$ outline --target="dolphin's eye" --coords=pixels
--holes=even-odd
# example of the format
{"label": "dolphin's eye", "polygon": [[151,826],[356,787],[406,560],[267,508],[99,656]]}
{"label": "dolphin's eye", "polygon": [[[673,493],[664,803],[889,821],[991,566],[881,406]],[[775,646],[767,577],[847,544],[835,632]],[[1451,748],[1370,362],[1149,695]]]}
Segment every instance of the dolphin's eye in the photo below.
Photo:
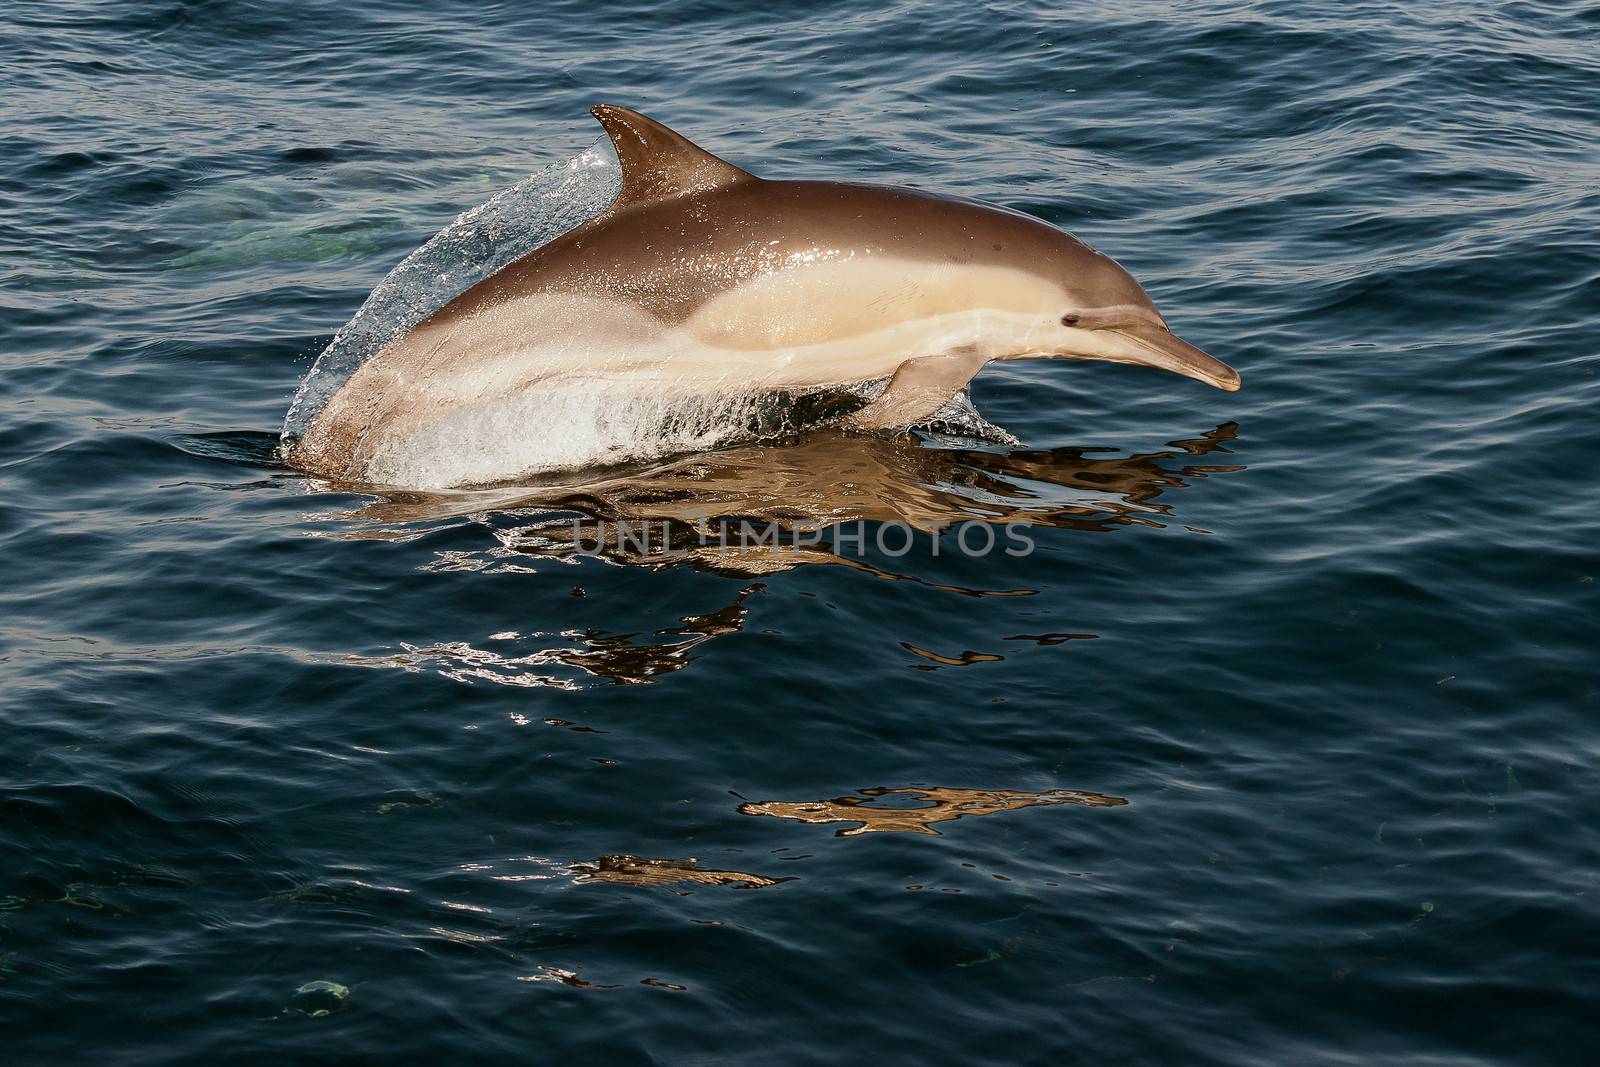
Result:
{"label": "dolphin's eye", "polygon": [[1062,325],[1067,326],[1076,326],[1080,320],[1080,315],[1070,313],[1062,316],[1061,321]]}

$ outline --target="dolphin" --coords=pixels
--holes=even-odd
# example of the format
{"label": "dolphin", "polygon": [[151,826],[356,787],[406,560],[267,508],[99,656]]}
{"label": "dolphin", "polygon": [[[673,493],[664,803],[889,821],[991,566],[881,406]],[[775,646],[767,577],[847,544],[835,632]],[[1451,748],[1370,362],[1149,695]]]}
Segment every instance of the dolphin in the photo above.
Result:
{"label": "dolphin", "polygon": [[904,429],[940,409],[991,360],[1034,358],[1094,359],[1162,368],[1231,392],[1241,385],[1237,372],[1173,334],[1145,290],[1115,261],[1059,229],[1022,213],[971,200],[898,187],[757,178],[640,113],[612,104],[591,109],[615,147],[621,170],[621,188],[610,208],[465,290],[365,362],[330,398],[286,455],[291,464],[324,477],[359,482],[382,482],[385,455],[417,441],[441,441],[440,427],[552,385],[599,381],[669,399],[805,391],[889,379],[885,391],[844,420],[854,430]]}

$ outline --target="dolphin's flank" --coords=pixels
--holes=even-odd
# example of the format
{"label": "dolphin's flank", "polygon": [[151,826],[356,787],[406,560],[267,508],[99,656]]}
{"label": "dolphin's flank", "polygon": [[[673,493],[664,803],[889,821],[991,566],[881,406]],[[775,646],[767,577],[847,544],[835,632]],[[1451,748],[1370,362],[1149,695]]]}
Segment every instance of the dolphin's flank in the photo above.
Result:
{"label": "dolphin's flank", "polygon": [[1095,359],[1159,367],[1231,392],[1241,385],[1237,372],[1171,333],[1147,294],[1119,264],[1042,220],[978,202],[898,188],[849,183],[763,180],[712,155],[666,127],[626,108],[603,104],[593,109],[621,160],[622,188],[609,209],[473,286],[371,357],[329,400],[287,456],[295,466],[330,478],[384,482],[397,452],[450,438],[451,422],[486,412],[513,412],[519,398],[565,383],[594,379],[682,397],[810,389],[890,378],[885,393],[847,419],[854,429],[905,428],[939,409],[990,360],[1028,358]]}

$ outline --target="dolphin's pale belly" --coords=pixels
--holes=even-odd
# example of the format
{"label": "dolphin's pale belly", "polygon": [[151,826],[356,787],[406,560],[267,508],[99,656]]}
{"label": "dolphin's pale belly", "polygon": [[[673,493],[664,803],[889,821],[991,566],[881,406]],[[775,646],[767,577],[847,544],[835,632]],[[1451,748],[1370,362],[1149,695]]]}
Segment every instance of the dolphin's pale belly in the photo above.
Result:
{"label": "dolphin's pale belly", "polygon": [[507,299],[473,315],[423,323],[363,366],[318,415],[296,453],[296,463],[333,477],[423,487],[503,480],[531,470],[619,459],[621,451],[711,443],[628,439],[658,423],[682,427],[734,416],[740,405],[774,391],[813,389],[888,378],[907,358],[997,345],[995,354],[1014,350],[1039,323],[1038,297],[1015,272],[895,261],[822,263],[762,277],[722,292],[677,323],[665,322],[626,299],[558,293],[533,293]]}

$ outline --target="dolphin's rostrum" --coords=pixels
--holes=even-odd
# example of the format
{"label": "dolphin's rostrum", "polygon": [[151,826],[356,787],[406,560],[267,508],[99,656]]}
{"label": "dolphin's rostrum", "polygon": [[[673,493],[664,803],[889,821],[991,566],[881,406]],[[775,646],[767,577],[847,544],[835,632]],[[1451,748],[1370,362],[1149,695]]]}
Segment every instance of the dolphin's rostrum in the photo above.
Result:
{"label": "dolphin's rostrum", "polygon": [[939,409],[991,359],[1082,358],[1157,366],[1229,391],[1239,389],[1238,373],[1172,334],[1146,293],[1120,265],[1062,231],[1027,215],[973,201],[906,189],[836,182],[766,180],[748,174],[635,111],[604,104],[593,109],[620,157],[622,188],[609,209],[466,290],[371,358],[329,399],[287,457],[298,467],[330,478],[382,482],[393,453],[448,438],[439,428],[478,410],[513,407],[521,396],[574,381],[593,380],[683,397],[823,388],[889,378],[888,388],[847,422],[858,429],[907,427]]}

